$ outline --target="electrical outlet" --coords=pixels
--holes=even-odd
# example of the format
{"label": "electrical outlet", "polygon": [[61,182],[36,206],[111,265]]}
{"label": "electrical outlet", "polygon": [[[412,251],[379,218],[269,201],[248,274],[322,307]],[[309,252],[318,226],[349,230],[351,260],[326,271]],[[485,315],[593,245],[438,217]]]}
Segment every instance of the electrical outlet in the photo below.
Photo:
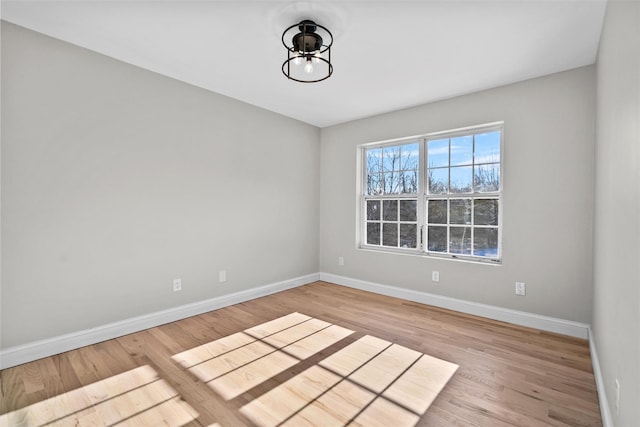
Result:
{"label": "electrical outlet", "polygon": [[182,289],[181,279],[179,278],[173,280],[173,290],[174,292],[181,291]]}
{"label": "electrical outlet", "polygon": [[519,296],[525,296],[526,294],[526,286],[524,282],[516,282],[515,285],[515,294]]}
{"label": "electrical outlet", "polygon": [[615,406],[616,416],[619,416],[620,410],[620,393],[621,389],[620,387],[620,383],[618,379],[616,379],[615,382]]}
{"label": "electrical outlet", "polygon": [[432,271],[432,281],[435,282],[439,282],[439,271]]}
{"label": "electrical outlet", "polygon": [[222,283],[226,282],[227,278],[226,277],[226,270],[223,270],[219,271],[219,282]]}
{"label": "electrical outlet", "polygon": [[338,265],[340,266],[344,266],[344,257],[338,257]]}

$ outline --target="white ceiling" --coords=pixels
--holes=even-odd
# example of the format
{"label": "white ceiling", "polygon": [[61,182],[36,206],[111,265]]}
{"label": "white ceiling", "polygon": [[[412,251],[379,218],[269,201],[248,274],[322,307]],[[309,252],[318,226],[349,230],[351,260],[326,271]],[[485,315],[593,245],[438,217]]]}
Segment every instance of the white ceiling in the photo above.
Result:
{"label": "white ceiling", "polygon": [[[595,63],[606,0],[506,0],[322,1],[301,2],[257,0],[197,1],[154,0],[58,1],[3,0],[1,6],[2,19],[176,79],[321,127],[434,101]],[[321,83],[305,84],[287,80],[280,69],[287,55],[280,38],[285,28],[304,19],[312,19],[330,29],[335,37],[332,49],[333,76]]]}

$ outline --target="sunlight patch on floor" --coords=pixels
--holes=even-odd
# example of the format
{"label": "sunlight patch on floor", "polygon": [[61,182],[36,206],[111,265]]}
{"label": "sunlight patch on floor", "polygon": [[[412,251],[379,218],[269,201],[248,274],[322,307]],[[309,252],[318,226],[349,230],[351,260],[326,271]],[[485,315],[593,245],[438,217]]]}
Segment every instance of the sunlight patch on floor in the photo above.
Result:
{"label": "sunlight patch on floor", "polygon": [[262,427],[289,426],[394,426],[399,427],[415,425],[457,369],[457,365],[432,357],[393,343],[370,336],[364,336],[321,362],[242,407],[240,411],[256,425]]}
{"label": "sunlight patch on floor", "polygon": [[121,426],[161,425],[178,427],[185,425],[197,418],[199,414],[181,399],[177,392],[165,381],[161,379],[153,368],[147,365],[113,376],[78,389],[56,396],[23,408],[0,416],[0,426],[67,426],[71,425],[88,426],[108,426],[117,424]]}
{"label": "sunlight patch on floor", "polygon": [[301,361],[351,335],[354,331],[298,313],[293,313],[232,335],[175,355],[173,359],[191,372],[196,377],[206,383],[222,397],[226,400],[232,399],[295,365]]}
{"label": "sunlight patch on floor", "polygon": [[[296,426],[384,426],[407,427],[414,426],[457,370],[457,365],[367,334],[241,407],[240,412],[258,427]],[[235,398],[324,349],[351,335],[354,331],[298,313],[293,313],[176,355],[172,358],[228,401]]]}

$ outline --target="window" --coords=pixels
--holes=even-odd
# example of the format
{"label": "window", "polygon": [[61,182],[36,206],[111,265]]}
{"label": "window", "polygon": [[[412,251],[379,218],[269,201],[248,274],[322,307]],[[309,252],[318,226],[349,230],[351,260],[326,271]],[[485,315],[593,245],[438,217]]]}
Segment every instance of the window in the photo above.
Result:
{"label": "window", "polygon": [[366,182],[365,199],[366,209],[365,244],[396,248],[416,249],[418,240],[418,185],[420,171],[419,164],[420,145],[417,141],[403,144],[377,147],[366,150]]}
{"label": "window", "polygon": [[379,144],[368,144],[363,147],[364,174],[362,198],[363,212],[362,247],[499,262],[501,255],[501,163],[502,123],[459,130],[426,135],[422,137]]}

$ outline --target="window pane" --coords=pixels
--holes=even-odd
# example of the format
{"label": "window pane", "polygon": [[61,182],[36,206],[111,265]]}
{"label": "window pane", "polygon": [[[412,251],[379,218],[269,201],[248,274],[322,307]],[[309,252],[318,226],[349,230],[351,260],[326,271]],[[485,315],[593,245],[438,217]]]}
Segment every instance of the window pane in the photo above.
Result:
{"label": "window pane", "polygon": [[449,251],[452,253],[461,254],[471,254],[471,227],[450,227],[450,247]]}
{"label": "window pane", "polygon": [[419,146],[418,142],[413,144],[406,144],[401,147],[401,170],[419,170]]}
{"label": "window pane", "polygon": [[367,201],[367,220],[380,220],[380,201],[376,200],[371,200]]}
{"label": "window pane", "polygon": [[437,227],[429,226],[428,229],[428,234],[427,238],[428,244],[428,250],[436,252],[447,252],[447,227]]}
{"label": "window pane", "polygon": [[367,222],[367,244],[378,245],[380,244],[380,223],[373,223],[369,222],[368,224]]}
{"label": "window pane", "polygon": [[405,171],[400,173],[399,188],[399,192],[404,194],[411,193],[417,193],[418,189],[418,171]]}
{"label": "window pane", "polygon": [[400,247],[405,248],[416,248],[417,244],[417,224],[400,224]]}
{"label": "window pane", "polygon": [[400,200],[400,221],[417,221],[417,200]]}
{"label": "window pane", "polygon": [[383,223],[383,246],[389,246],[398,247],[398,227],[396,223]]}
{"label": "window pane", "polygon": [[498,225],[498,199],[476,199],[474,209],[474,225]]}
{"label": "window pane", "polygon": [[472,164],[473,156],[473,135],[468,135],[466,136],[457,137],[451,139],[450,154],[450,162],[451,166],[470,165]]}
{"label": "window pane", "polygon": [[474,255],[490,257],[498,257],[498,228],[476,228],[474,231]]}
{"label": "window pane", "polygon": [[429,200],[428,203],[428,223],[433,224],[447,224],[447,200]]}
{"label": "window pane", "polygon": [[449,168],[443,168],[441,169],[428,169],[428,186],[430,194],[440,194],[448,192],[448,178]]}
{"label": "window pane", "polygon": [[450,224],[471,224],[471,199],[450,199]]}
{"label": "window pane", "polygon": [[450,193],[467,193],[472,191],[472,167],[454,167],[450,169],[451,176],[451,180]]}
{"label": "window pane", "polygon": [[443,139],[441,140],[433,140],[428,142],[427,154],[428,160],[428,168],[437,167],[449,167],[449,143],[448,139]]}
{"label": "window pane", "polygon": [[398,221],[398,200],[385,200],[381,203],[383,203],[383,219],[386,221]]}
{"label": "window pane", "polygon": [[384,194],[399,194],[399,172],[391,172],[389,173],[384,173]]}
{"label": "window pane", "polygon": [[366,151],[367,157],[367,174],[373,174],[377,173],[382,172],[382,149],[369,149]]}
{"label": "window pane", "polygon": [[500,162],[500,131],[493,131],[493,132],[478,134],[475,135],[475,164]]}
{"label": "window pane", "polygon": [[475,191],[478,192],[483,192],[498,191],[500,187],[500,168],[499,164],[492,164],[490,165],[481,165],[475,167],[474,181]]}
{"label": "window pane", "polygon": [[391,147],[385,147],[383,150],[383,166],[385,172],[398,171],[400,170],[400,150],[401,150],[400,146],[395,146]]}
{"label": "window pane", "polygon": [[382,194],[382,174],[372,174],[367,176],[367,195],[378,195]]}

